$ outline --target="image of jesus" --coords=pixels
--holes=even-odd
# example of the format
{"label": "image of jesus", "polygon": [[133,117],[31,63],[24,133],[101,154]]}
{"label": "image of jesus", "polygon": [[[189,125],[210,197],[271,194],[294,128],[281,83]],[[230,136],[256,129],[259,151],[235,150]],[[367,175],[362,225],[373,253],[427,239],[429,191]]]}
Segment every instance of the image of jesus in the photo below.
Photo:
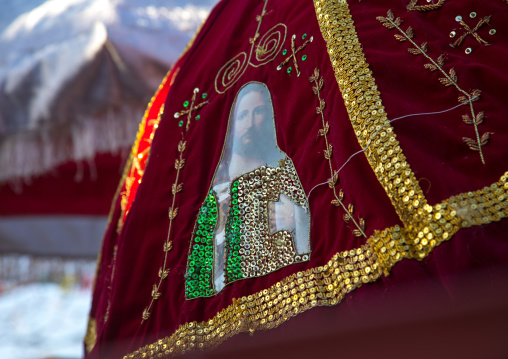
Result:
{"label": "image of jesus", "polygon": [[186,293],[187,299],[218,294],[227,284],[238,280],[265,275],[290,264],[309,260],[310,254],[309,232],[310,227],[308,202],[291,159],[277,147],[273,108],[268,88],[263,83],[251,82],[241,88],[233,104],[224,149],[207,198],[200,211],[189,254]]}

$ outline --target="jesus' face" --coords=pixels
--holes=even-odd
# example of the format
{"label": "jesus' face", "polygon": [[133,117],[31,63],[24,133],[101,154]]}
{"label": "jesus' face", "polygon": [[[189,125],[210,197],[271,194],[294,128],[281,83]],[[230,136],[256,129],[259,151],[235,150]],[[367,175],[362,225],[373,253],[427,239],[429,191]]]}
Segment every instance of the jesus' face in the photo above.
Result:
{"label": "jesus' face", "polygon": [[236,109],[234,128],[234,152],[242,156],[249,157],[259,157],[263,152],[262,146],[265,135],[267,123],[267,112],[268,114],[267,104],[263,95],[257,91],[251,91],[241,98]]}

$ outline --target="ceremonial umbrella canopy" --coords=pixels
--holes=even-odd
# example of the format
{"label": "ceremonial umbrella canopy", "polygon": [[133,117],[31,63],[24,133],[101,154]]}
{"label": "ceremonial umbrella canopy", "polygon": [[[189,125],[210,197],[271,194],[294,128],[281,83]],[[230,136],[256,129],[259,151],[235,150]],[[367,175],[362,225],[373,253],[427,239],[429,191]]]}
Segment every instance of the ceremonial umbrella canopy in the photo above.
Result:
{"label": "ceremonial umbrella canopy", "polygon": [[131,146],[146,106],[161,80],[187,44],[215,2],[210,0],[183,1],[137,0],[36,0],[24,2],[6,0],[2,2],[0,18],[0,184],[0,252],[83,257],[94,257],[97,253],[111,200],[120,177],[122,164]]}

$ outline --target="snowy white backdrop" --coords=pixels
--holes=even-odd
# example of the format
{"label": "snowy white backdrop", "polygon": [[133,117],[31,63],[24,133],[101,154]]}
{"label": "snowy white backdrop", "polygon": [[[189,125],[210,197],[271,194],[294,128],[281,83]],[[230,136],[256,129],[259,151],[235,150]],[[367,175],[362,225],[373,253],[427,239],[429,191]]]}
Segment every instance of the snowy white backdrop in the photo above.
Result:
{"label": "snowy white backdrop", "polygon": [[[112,43],[125,54],[134,53],[169,67],[177,58],[217,0],[0,0],[0,97],[4,98],[0,105],[0,179],[8,180],[9,176],[30,177],[50,170],[55,163],[37,161],[28,166],[18,156],[18,149],[27,149],[30,145],[8,148],[10,136],[28,133],[51,121],[52,104],[61,92],[105,44]],[[45,282],[19,284],[9,281],[0,282],[0,359],[82,358],[82,346],[91,298],[91,279],[94,269],[93,261],[79,267],[81,273],[77,277],[76,268],[69,263],[57,284],[45,277]],[[78,159],[94,156],[94,151],[88,152],[79,144],[90,143],[82,136],[77,138],[71,159]],[[158,86],[159,77],[146,74],[146,80],[154,87]],[[26,272],[35,269],[23,260],[16,262]],[[118,148],[128,146],[132,138],[128,138],[125,143],[115,143]],[[12,164],[15,158],[20,166],[17,170]],[[8,222],[13,218],[3,217],[0,222]],[[105,224],[105,218],[99,218],[100,223]]]}

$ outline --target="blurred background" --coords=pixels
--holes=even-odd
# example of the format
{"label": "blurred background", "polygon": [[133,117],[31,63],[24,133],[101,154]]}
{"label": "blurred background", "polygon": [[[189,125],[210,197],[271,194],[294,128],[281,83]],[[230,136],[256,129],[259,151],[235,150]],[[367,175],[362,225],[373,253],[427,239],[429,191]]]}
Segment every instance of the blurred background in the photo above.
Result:
{"label": "blurred background", "polygon": [[108,211],[138,127],[146,107],[161,81],[209,13],[217,0],[0,0],[0,359],[81,358],[83,337],[86,329],[95,264],[107,220]]}

